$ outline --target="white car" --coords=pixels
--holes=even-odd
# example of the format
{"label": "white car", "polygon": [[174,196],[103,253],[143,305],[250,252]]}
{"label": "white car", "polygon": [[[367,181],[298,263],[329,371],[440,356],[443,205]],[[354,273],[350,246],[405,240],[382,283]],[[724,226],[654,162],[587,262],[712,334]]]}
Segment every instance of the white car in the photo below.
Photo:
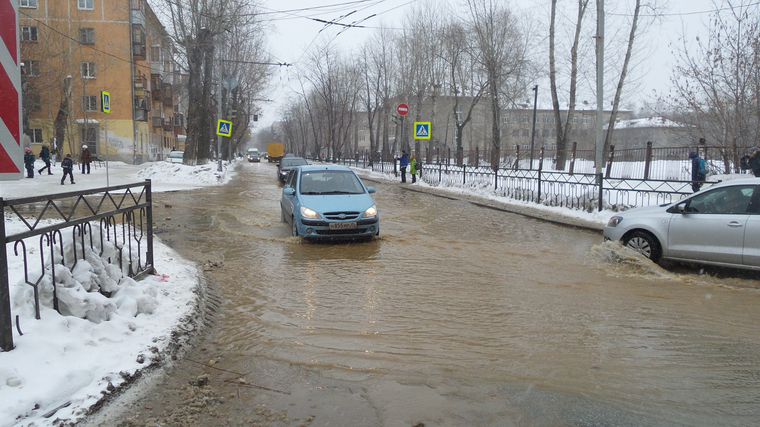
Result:
{"label": "white car", "polygon": [[621,241],[624,245],[640,253],[655,262],[665,259],[755,270],[760,270],[760,178],[724,181],[674,203],[628,210],[612,217],[604,229],[604,240]]}
{"label": "white car", "polygon": [[168,162],[173,163],[183,163],[183,159],[184,153],[183,151],[171,151],[167,156],[165,160]]}

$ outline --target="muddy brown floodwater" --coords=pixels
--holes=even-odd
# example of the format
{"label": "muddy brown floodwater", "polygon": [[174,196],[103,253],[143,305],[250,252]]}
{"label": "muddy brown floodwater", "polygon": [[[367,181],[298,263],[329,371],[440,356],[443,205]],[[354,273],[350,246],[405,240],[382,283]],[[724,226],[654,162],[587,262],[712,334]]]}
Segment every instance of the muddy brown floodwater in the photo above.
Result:
{"label": "muddy brown floodwater", "polygon": [[213,323],[198,344],[178,361],[155,386],[131,400],[105,408],[99,425],[221,426],[232,425],[313,426],[744,426],[760,425],[760,294],[756,277],[750,274],[698,275],[694,269],[663,269],[632,256],[617,246],[602,243],[601,234],[561,226],[468,203],[401,189],[400,184],[374,182],[381,221],[381,237],[366,243],[310,244],[289,236],[289,226],[280,222],[279,197],[281,189],[272,164],[241,164],[236,178],[228,185],[196,191],[156,194],[154,217],[159,238],[187,258],[205,266],[208,284],[221,303]]}

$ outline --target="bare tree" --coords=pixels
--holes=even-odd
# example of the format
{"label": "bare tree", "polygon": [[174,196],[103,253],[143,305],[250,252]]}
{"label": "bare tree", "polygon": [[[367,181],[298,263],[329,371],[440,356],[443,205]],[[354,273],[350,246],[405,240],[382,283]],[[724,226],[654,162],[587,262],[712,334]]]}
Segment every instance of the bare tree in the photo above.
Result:
{"label": "bare tree", "polygon": [[504,95],[519,93],[524,85],[523,81],[525,68],[529,65],[527,58],[527,39],[522,34],[515,15],[511,11],[492,0],[468,0],[472,26],[479,51],[479,56],[488,84],[488,94],[491,104],[491,168],[497,171],[500,165],[501,142],[500,127],[500,111],[503,106]]}
{"label": "bare tree", "polygon": [[707,39],[690,39],[684,36],[681,45],[674,47],[674,55],[677,62],[671,80],[673,87],[671,95],[661,98],[673,110],[685,112],[684,117],[692,142],[703,136],[710,144],[719,146],[728,171],[731,162],[737,166],[743,148],[757,145],[760,138],[760,7],[757,2],[741,0],[737,2],[718,2],[709,24]]}
{"label": "bare tree", "polygon": [[569,103],[564,123],[562,118],[557,83],[557,66],[555,56],[555,37],[557,26],[556,22],[557,10],[557,0],[552,0],[551,7],[551,16],[549,36],[549,47],[550,87],[554,113],[557,138],[557,168],[561,170],[565,164],[567,153],[567,146],[571,132],[572,120],[575,110],[578,72],[578,50],[582,24],[589,0],[578,0],[578,7],[573,42],[570,52],[570,64]]}

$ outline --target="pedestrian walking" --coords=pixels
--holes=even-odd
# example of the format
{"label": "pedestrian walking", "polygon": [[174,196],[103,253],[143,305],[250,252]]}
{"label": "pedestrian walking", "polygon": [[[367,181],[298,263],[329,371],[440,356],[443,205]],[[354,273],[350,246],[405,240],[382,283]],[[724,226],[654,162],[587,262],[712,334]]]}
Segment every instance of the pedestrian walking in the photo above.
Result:
{"label": "pedestrian walking", "polygon": [[46,166],[38,170],[38,173],[41,174],[46,168],[48,172],[48,175],[53,175],[51,169],[50,156],[50,152],[47,146],[48,145],[43,145],[40,154],[40,159],[42,159]]}
{"label": "pedestrian walking", "polygon": [[73,162],[71,156],[71,154],[67,154],[61,163],[63,170],[63,176],[61,181],[61,185],[64,185],[67,174],[70,178],[71,184],[75,184],[73,176]]}
{"label": "pedestrian walking", "polygon": [[417,166],[417,161],[415,155],[410,156],[410,164],[409,168],[410,168],[411,181],[412,183],[416,183]]}
{"label": "pedestrian walking", "polygon": [[760,147],[756,147],[749,155],[748,161],[747,161],[749,168],[752,172],[755,177],[760,177]]}
{"label": "pedestrian walking", "polygon": [[92,161],[92,156],[89,150],[87,145],[82,145],[82,152],[80,156],[80,162],[81,166],[82,174],[90,174],[90,164]]}
{"label": "pedestrian walking", "polygon": [[26,146],[24,157],[24,164],[27,171],[27,178],[34,178],[34,169],[35,157],[30,148]]}
{"label": "pedestrian walking", "polygon": [[689,158],[691,159],[692,173],[692,188],[694,192],[699,191],[702,185],[706,178],[705,161],[699,157],[696,152],[689,152]]}
{"label": "pedestrian walking", "polygon": [[399,159],[398,157],[395,159],[399,160],[399,164],[401,172],[401,183],[406,183],[406,170],[409,164],[409,157],[405,150],[402,150],[402,155]]}

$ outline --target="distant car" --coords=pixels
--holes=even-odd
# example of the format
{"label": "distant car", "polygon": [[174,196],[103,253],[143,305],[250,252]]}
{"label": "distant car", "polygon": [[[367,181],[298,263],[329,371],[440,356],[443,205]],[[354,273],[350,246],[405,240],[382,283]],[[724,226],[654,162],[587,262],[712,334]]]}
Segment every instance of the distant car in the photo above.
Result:
{"label": "distant car", "polygon": [[375,193],[375,187],[366,187],[354,171],[347,167],[335,165],[311,165],[296,167],[290,171],[283,189],[280,203],[282,220],[291,225],[291,234],[309,239],[363,238],[370,239],[379,233],[379,216],[377,208],[370,194]]}
{"label": "distant car", "polygon": [[258,151],[256,150],[249,150],[247,156],[247,160],[250,162],[260,162],[260,155]]}
{"label": "distant car", "polygon": [[291,169],[297,166],[308,165],[308,163],[305,159],[298,157],[293,156],[287,157],[287,156],[282,159],[278,165],[278,170],[277,172],[279,181],[284,183],[287,176]]}
{"label": "distant car", "polygon": [[182,151],[171,151],[167,156],[165,160],[168,162],[173,163],[183,163],[184,152]]}
{"label": "distant car", "polygon": [[620,241],[625,245],[655,262],[664,259],[754,270],[760,270],[760,201],[760,178],[722,182],[674,203],[651,207],[645,207],[628,210],[612,217],[604,229],[604,240]]}

